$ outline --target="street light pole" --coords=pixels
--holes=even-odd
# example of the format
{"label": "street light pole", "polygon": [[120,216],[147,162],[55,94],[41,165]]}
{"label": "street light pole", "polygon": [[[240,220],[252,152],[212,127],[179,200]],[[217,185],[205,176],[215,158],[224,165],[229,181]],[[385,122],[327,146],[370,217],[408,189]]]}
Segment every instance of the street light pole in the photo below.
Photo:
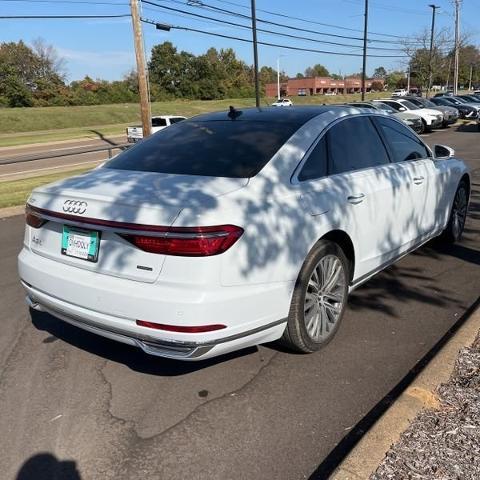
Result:
{"label": "street light pole", "polygon": [[258,52],[257,39],[256,16],[256,9],[255,0],[251,0],[251,11],[252,31],[253,41],[254,63],[254,75],[255,87],[256,107],[259,108],[260,106],[259,77],[258,72]]}
{"label": "street light pole", "polygon": [[429,75],[428,79],[427,98],[429,98],[431,87],[432,89],[433,71],[432,63],[433,57],[434,34],[435,24],[435,20],[436,10],[440,8],[440,7],[430,3],[429,7],[432,8],[432,14],[431,37],[430,41],[429,64]]}
{"label": "street light pole", "polygon": [[281,56],[277,57],[277,99],[280,100],[280,57]]}
{"label": "street light pole", "polygon": [[366,84],[366,66],[367,54],[368,22],[368,0],[365,0],[364,24],[363,60],[362,73],[362,89],[361,98],[363,102],[365,100]]}

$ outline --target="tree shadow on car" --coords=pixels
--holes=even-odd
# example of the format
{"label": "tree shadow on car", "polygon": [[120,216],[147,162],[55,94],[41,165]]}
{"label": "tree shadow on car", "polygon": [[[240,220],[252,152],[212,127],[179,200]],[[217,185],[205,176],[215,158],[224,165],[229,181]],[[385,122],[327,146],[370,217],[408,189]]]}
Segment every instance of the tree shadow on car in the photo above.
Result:
{"label": "tree shadow on car", "polygon": [[110,361],[123,364],[134,371],[155,376],[179,376],[187,374],[222,363],[257,352],[257,347],[252,347],[213,358],[194,362],[177,360],[148,355],[138,348],[112,340],[84,330],[58,319],[47,313],[29,309],[33,325],[39,330],[48,332],[51,336],[44,339],[43,343],[51,343],[58,339],[75,347]]}

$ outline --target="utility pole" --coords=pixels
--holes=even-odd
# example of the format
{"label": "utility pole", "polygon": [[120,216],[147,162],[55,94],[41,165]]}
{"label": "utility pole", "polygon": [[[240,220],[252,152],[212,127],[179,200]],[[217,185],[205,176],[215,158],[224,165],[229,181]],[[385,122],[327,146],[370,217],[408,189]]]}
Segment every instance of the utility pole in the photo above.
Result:
{"label": "utility pole", "polygon": [[461,0],[455,0],[455,45],[454,68],[454,79],[453,92],[456,96],[458,92],[459,70],[459,59],[460,27],[460,6]]}
{"label": "utility pole", "polygon": [[411,75],[410,64],[407,68],[407,92],[410,92],[411,80]]}
{"label": "utility pole", "polygon": [[433,73],[433,65],[432,67],[433,54],[434,38],[435,20],[436,10],[440,8],[440,7],[430,3],[429,7],[432,8],[432,14],[431,37],[430,41],[429,64],[429,75],[428,80],[427,97],[428,99],[430,95],[430,91],[432,87]]}
{"label": "utility pole", "polygon": [[253,40],[254,62],[254,73],[255,87],[256,107],[259,108],[260,106],[259,75],[258,74],[258,52],[257,39],[256,16],[256,9],[255,0],[251,0],[251,9],[252,31]]}
{"label": "utility pole", "polygon": [[141,21],[139,11],[138,0],[130,0],[131,13],[134,36],[134,43],[136,59],[137,70],[140,99],[141,115],[143,134],[143,139],[151,135],[151,110],[148,91],[148,87],[146,66]]}
{"label": "utility pole", "polygon": [[469,91],[473,90],[472,89],[472,85],[473,69],[473,64],[471,64],[470,69],[469,86]]}
{"label": "utility pole", "polygon": [[361,98],[363,102],[365,100],[366,84],[366,63],[367,57],[368,23],[368,0],[365,0],[364,24],[364,31],[363,54],[362,78],[362,91]]}

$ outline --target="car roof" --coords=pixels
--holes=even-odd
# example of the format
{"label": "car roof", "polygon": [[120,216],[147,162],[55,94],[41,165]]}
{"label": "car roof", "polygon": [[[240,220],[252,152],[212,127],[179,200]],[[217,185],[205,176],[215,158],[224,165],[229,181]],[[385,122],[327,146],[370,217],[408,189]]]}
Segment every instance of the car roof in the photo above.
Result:
{"label": "car roof", "polygon": [[284,123],[292,122],[302,124],[319,115],[328,111],[337,110],[341,111],[348,110],[348,107],[331,105],[319,106],[293,106],[287,109],[279,109],[274,107],[248,108],[239,108],[234,110],[234,113],[231,113],[227,110],[203,114],[193,117],[187,121],[203,122],[216,121],[226,121],[230,120],[235,121],[267,122]]}

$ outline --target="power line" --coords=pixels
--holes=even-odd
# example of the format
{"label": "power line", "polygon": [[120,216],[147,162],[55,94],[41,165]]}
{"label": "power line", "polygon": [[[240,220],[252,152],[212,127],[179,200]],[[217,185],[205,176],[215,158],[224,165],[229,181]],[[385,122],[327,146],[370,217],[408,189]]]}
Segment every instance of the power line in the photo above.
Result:
{"label": "power line", "polygon": [[[256,9],[259,11],[271,15],[292,20],[296,20],[302,22],[310,24],[318,25],[348,31],[363,33],[363,30],[351,28],[343,26],[320,22],[290,15],[282,14],[281,13],[263,9]],[[368,34],[382,36],[399,39],[405,39],[409,37],[407,37],[396,35],[369,31]],[[238,3],[225,0],[213,0],[213,1],[238,7],[248,9],[249,7]]]}
{"label": "power line", "polygon": [[[371,7],[385,10],[389,11],[393,11],[397,13],[403,13],[415,15],[419,15],[424,16],[429,14],[425,12],[410,9],[400,8],[398,6],[394,6],[390,5],[380,4],[376,2],[372,2]],[[356,5],[361,5],[361,0],[341,0],[344,2]]]}
{"label": "power line", "polygon": [[[362,57],[362,54],[349,53],[343,52],[337,52],[290,46],[262,41],[258,41],[258,44],[279,48],[287,49],[291,50],[325,54],[328,55],[334,55],[356,57]],[[252,40],[247,39],[240,37],[231,36],[188,27],[176,25],[168,25],[169,29],[174,29],[194,32],[212,36],[240,41],[247,43],[252,43]],[[406,58],[405,55],[398,56],[386,55],[368,55],[368,57],[375,58]],[[142,22],[154,25],[161,23],[150,19],[142,18]]]}
{"label": "power line", "polygon": [[[322,36],[332,37],[345,39],[363,41],[363,37],[356,37],[324,32],[316,30],[307,29],[286,24],[283,24],[269,20],[257,18],[258,22],[269,24],[284,28],[311,33]],[[192,6],[201,7],[208,9],[213,10],[222,14],[250,20],[250,16],[237,12],[210,5],[200,0],[195,0]],[[377,39],[370,39],[368,43],[377,43],[398,44],[401,42],[387,40]],[[402,42],[402,44],[416,44],[419,42]],[[174,3],[181,3],[177,0],[167,0]]]}
{"label": "power line", "polygon": [[4,16],[0,16],[0,19],[89,19],[112,18],[121,18],[130,17],[130,14],[122,14],[118,15],[22,15]]}
{"label": "power line", "polygon": [[37,3],[60,4],[64,5],[71,4],[82,4],[103,5],[127,6],[128,2],[123,2],[119,3],[115,2],[88,0],[55,0],[1,0],[4,2],[27,3]]}
{"label": "power line", "polygon": [[[251,30],[251,26],[231,22],[213,17],[203,15],[179,9],[158,4],[149,0],[142,0],[142,3],[155,6],[166,10],[188,15],[198,18],[232,26],[238,28],[242,28]],[[310,37],[296,35],[259,28],[257,28],[258,31],[263,33],[291,38],[299,40],[304,40],[312,42],[351,48],[361,48],[361,45],[347,44],[325,40],[320,40]],[[400,49],[396,48],[372,47],[370,49],[388,51],[399,51]]]}

